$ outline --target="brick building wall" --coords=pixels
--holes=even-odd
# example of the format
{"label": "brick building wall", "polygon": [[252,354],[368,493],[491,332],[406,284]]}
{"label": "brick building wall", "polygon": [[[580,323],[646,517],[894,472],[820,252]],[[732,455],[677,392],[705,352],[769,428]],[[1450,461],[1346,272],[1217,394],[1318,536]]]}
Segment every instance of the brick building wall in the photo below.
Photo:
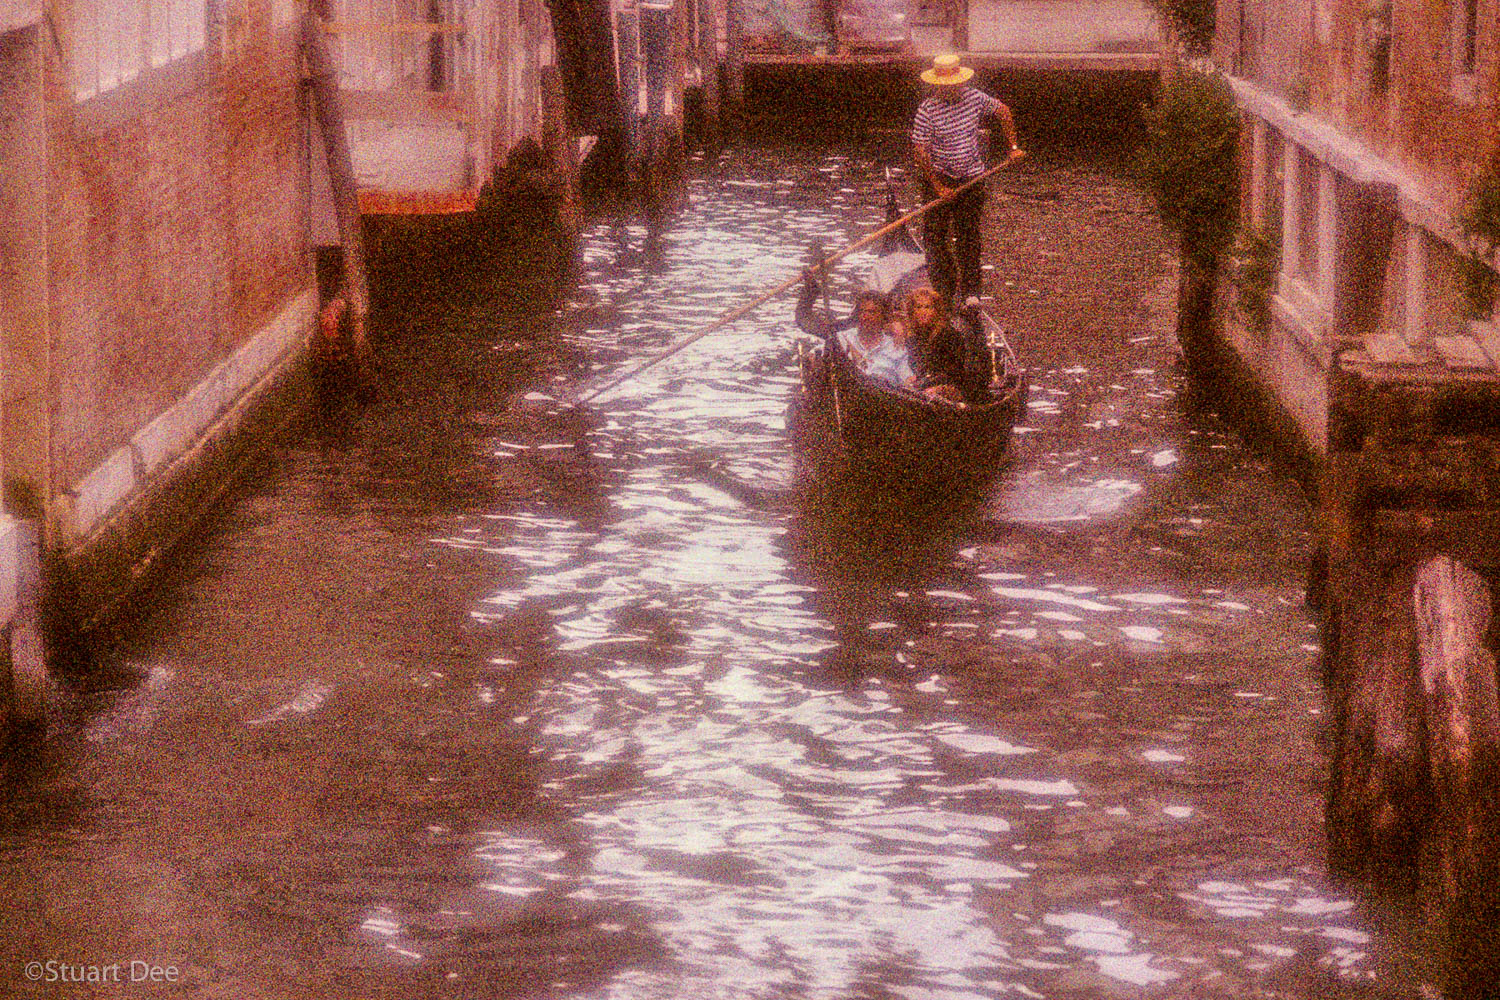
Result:
{"label": "brick building wall", "polygon": [[1369,0],[1220,0],[1216,60],[1223,69],[1282,98],[1292,109],[1314,115],[1437,188],[1459,193],[1500,147],[1496,105],[1500,98],[1500,1],[1478,0],[1476,30],[1478,41],[1473,79],[1466,84],[1454,83],[1454,17],[1463,0],[1393,0],[1387,73],[1381,75],[1372,44]]}
{"label": "brick building wall", "polygon": [[225,279],[230,248],[220,98],[211,84],[120,122],[97,122],[57,80],[49,95],[49,203],[56,405],[54,474],[56,485],[69,487],[191,388],[231,345]]}
{"label": "brick building wall", "polygon": [[47,121],[52,325],[54,340],[54,486],[66,492],[155,418],[179,402],[256,333],[293,296],[313,286],[307,241],[306,148],[297,38],[289,4],[226,0],[224,23],[164,88],[142,79],[99,97],[77,101],[68,84],[70,67],[55,59],[49,68]]}
{"label": "brick building wall", "polygon": [[1392,54],[1390,108],[1390,151],[1408,168],[1459,195],[1500,148],[1500,34],[1500,1],[1482,0],[1478,3],[1476,73],[1467,93],[1455,83],[1452,18],[1458,0],[1423,0],[1396,4]]}
{"label": "brick building wall", "polygon": [[309,205],[307,112],[301,90],[297,23],[289,17],[278,23],[267,6],[257,5],[240,22],[241,30],[228,41],[222,75],[224,128],[228,194],[228,226],[234,250],[230,257],[229,328],[237,344],[262,327],[289,297],[307,288],[310,272],[307,254]]}

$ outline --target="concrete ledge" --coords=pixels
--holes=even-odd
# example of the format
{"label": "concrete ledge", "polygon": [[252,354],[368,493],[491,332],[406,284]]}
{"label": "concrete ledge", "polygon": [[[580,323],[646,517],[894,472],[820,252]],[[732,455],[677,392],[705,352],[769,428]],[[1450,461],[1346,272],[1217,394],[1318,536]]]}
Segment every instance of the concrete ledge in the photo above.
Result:
{"label": "concrete ledge", "polygon": [[200,440],[227,409],[289,353],[306,345],[318,303],[316,289],[309,289],[293,297],[276,316],[234,354],[210,371],[208,375],[179,401],[135,434],[128,445],[115,450],[104,462],[86,475],[68,495],[71,504],[61,531],[66,545],[73,546],[93,532],[99,524],[174,460]]}
{"label": "concrete ledge", "polygon": [[130,448],[126,446],[116,449],[98,466],[86,475],[73,490],[67,491],[68,503],[61,528],[63,537],[68,538],[85,534],[96,524],[123,503],[138,487],[134,457]]}
{"label": "concrete ledge", "polygon": [[[979,70],[1047,70],[1081,72],[1109,71],[1154,73],[1159,70],[1160,56],[1152,51],[1091,52],[1010,51],[1006,52],[970,52],[965,55],[965,63]],[[856,52],[826,55],[768,52],[747,52],[744,57],[745,66],[827,67],[831,68],[895,66],[914,69],[931,66],[931,54],[910,51],[892,52]]]}
{"label": "concrete ledge", "polygon": [[[186,449],[159,461],[155,475],[138,479],[138,489],[86,532],[77,531],[64,542],[52,584],[77,630],[89,631],[113,617],[123,602],[153,570],[162,555],[202,522],[242,470],[293,417],[304,411],[310,393],[305,371],[306,344],[312,328],[316,292],[310,290],[296,296],[268,326],[236,355],[233,371],[221,366],[190,395],[203,407],[237,381],[259,371],[231,403],[187,441]],[[164,439],[169,429],[165,423],[158,431]],[[180,423],[169,428],[181,434]]]}
{"label": "concrete ledge", "polygon": [[132,437],[131,443],[141,474],[147,477],[157,474],[165,464],[188,448],[221,413],[290,351],[304,343],[316,308],[316,290],[309,289],[291,300],[273,320],[232,356],[217,366],[178,403],[168,409]]}
{"label": "concrete ledge", "polygon": [[0,32],[5,32],[37,24],[42,18],[42,0],[0,0]]}
{"label": "concrete ledge", "polygon": [[[1332,124],[1308,113],[1295,111],[1280,98],[1252,81],[1226,75],[1241,108],[1276,128],[1288,140],[1353,182],[1364,185],[1387,185],[1395,189],[1399,212],[1408,223],[1426,230],[1465,254],[1469,251],[1453,221],[1453,212],[1433,201],[1429,194],[1431,186],[1410,175],[1397,164]],[[1490,265],[1500,271],[1500,262],[1492,260]]]}
{"label": "concrete ledge", "polygon": [[1046,51],[1063,53],[1116,51],[1127,46],[1137,51],[1158,49],[1159,35],[1156,15],[1147,4],[1138,0],[1070,0],[1064,3],[1053,0],[969,0],[968,25],[970,44],[978,52]]}

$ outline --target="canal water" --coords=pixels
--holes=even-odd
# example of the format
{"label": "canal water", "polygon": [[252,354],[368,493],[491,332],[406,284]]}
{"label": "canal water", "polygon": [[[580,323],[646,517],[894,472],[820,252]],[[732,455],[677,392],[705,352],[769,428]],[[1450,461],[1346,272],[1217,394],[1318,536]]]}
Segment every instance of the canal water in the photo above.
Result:
{"label": "canal water", "polygon": [[[776,147],[695,164],[688,207],[660,234],[608,219],[584,232],[577,283],[553,309],[536,305],[514,267],[436,277],[387,301],[380,332],[386,379],[376,402],[280,448],[137,614],[102,663],[60,690],[54,736],[14,773],[0,841],[7,995],[86,995],[22,976],[27,962],[148,962],[179,970],[175,986],[100,985],[91,996],[656,998],[1367,997],[1403,995],[1374,930],[1322,864],[1317,639],[1301,601],[1309,512],[1297,489],[1188,397],[1167,330],[1171,275],[1154,222],[1135,213],[1133,244],[1118,213],[1140,200],[1092,161],[1042,155],[996,189],[1001,211],[1037,218],[1033,232],[991,237],[1000,304],[1051,295],[1034,269],[1052,235],[1094,245],[1102,260],[1147,249],[1150,267],[1093,268],[1111,302],[1077,303],[1070,320],[1014,334],[1034,384],[1013,460],[977,518],[933,527],[799,507],[783,421],[796,370],[790,301],[778,301],[625,384],[580,416],[556,401],[643,358],[795,272],[814,240],[835,248],[879,224],[885,190],[881,150]],[[842,268],[836,307],[868,257]]]}

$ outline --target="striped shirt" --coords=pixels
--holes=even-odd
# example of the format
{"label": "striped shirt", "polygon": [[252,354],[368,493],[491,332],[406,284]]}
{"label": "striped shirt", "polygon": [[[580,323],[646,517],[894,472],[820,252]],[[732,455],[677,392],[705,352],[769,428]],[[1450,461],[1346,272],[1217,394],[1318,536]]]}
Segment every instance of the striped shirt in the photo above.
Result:
{"label": "striped shirt", "polygon": [[979,125],[982,119],[1001,105],[997,99],[973,87],[964,87],[962,95],[956,102],[948,103],[937,98],[928,98],[920,104],[914,120],[911,137],[913,144],[928,146],[933,167],[938,174],[957,179],[967,179],[983,174],[985,162],[979,146]]}

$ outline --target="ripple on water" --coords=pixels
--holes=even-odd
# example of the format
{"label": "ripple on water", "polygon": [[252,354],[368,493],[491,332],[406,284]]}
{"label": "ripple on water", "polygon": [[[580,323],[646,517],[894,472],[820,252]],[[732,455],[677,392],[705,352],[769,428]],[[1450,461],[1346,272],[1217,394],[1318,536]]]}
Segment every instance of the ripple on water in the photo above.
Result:
{"label": "ripple on water", "polygon": [[[477,839],[476,859],[489,867],[484,889],[522,905],[551,891],[585,903],[645,909],[672,962],[624,970],[587,993],[601,997],[851,997],[872,981],[893,997],[1051,996],[1060,983],[1079,996],[1243,972],[1310,953],[1360,974],[1364,941],[1346,902],[1294,877],[1215,881],[1205,845],[1219,828],[1208,807],[1186,794],[1153,797],[1147,783],[1196,763],[1099,713],[1084,735],[1122,747],[1123,777],[1070,763],[1044,724],[1014,731],[982,714],[945,665],[909,647],[883,655],[880,686],[835,675],[822,658],[854,633],[863,644],[890,643],[906,621],[891,601],[847,630],[827,619],[826,594],[788,560],[786,512],[749,506],[693,473],[708,453],[744,482],[775,487],[789,483],[783,412],[793,376],[791,304],[780,300],[622,386],[588,437],[592,459],[611,474],[604,519],[587,527],[541,504],[482,517],[478,539],[495,562],[495,585],[473,613],[489,621],[547,608],[547,656],[537,692],[515,717],[534,725],[559,774],[548,785],[581,846],[571,858],[524,831],[490,830]],[[879,222],[879,197],[862,197],[847,217],[825,205],[789,207],[784,163],[752,159],[724,169],[763,173],[721,197],[700,188],[666,240],[661,274],[614,266],[620,243],[644,239],[642,230],[585,232],[581,296],[611,304],[617,320],[569,337],[587,350],[632,358],[709,320],[800,267],[812,238],[833,246]],[[1005,565],[893,594],[974,643],[1061,639],[1147,656],[1172,655],[1181,636],[1162,621],[1170,610],[1242,612],[1249,608],[1210,595],[1190,601],[1149,590],[1116,593],[1084,572],[1064,586]],[[1002,502],[1013,521],[1098,523],[1121,516],[1154,477],[1172,476],[1191,459],[1175,442],[1156,442],[1113,472],[1060,453],[1044,457],[1049,476],[1016,476]],[[1170,381],[1147,367],[1130,378],[1075,367],[1033,400],[1038,426],[1066,419],[1067,408],[1100,391],[1129,395],[1117,414],[1170,405]],[[868,162],[811,164],[840,171],[853,191],[875,190],[882,181]],[[1137,842],[1186,858],[1176,870],[1129,851]],[[1190,914],[1171,919],[1147,904],[1165,895]],[[1025,624],[1025,616],[1078,627],[1057,632]],[[1100,417],[1097,434],[1113,433],[1120,419]],[[1265,873],[1278,874],[1279,859],[1257,859]]]}

